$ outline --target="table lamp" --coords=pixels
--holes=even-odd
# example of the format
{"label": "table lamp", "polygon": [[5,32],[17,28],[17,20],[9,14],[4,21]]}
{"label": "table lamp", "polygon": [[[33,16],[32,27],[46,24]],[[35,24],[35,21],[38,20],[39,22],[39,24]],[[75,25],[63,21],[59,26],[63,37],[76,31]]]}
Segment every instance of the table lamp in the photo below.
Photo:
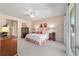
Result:
{"label": "table lamp", "polygon": [[1,28],[2,37],[6,37],[9,31],[9,29],[6,25],[6,28],[5,26]]}

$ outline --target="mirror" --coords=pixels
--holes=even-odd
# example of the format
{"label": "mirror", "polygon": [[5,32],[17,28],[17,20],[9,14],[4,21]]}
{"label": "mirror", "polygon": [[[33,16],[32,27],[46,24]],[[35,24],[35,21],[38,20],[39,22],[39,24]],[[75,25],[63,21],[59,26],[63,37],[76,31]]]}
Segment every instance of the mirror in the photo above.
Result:
{"label": "mirror", "polygon": [[11,20],[7,19],[6,23],[8,24],[9,28],[9,34],[8,35],[18,36],[18,21],[14,20]]}
{"label": "mirror", "polygon": [[72,46],[70,46],[73,54],[76,55],[76,44],[75,40],[76,42],[75,35],[75,27],[76,27],[75,23],[76,17],[75,18],[76,12],[75,8],[76,10],[75,6],[76,5],[74,5],[71,10],[70,13],[70,45]]}

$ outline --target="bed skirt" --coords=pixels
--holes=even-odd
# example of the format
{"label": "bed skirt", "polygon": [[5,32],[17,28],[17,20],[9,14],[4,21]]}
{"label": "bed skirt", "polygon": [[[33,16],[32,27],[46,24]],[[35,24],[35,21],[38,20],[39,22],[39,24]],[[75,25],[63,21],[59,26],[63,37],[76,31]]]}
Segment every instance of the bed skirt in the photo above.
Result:
{"label": "bed skirt", "polygon": [[25,40],[29,42],[34,44],[39,45],[39,46],[45,44],[47,40],[45,40],[42,42],[41,43],[41,44],[37,41],[29,38],[25,38]]}

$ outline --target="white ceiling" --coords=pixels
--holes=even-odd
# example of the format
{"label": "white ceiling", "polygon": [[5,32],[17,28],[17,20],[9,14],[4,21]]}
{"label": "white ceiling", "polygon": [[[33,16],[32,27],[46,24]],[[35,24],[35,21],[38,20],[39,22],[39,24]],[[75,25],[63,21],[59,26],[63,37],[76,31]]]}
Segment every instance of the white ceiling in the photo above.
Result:
{"label": "white ceiling", "polygon": [[[26,20],[32,20],[30,19],[34,20],[37,19],[35,20],[39,19],[42,19],[47,18],[52,16],[56,16],[60,15],[65,14],[66,9],[67,5],[66,3],[3,3],[1,4],[0,2],[0,13],[6,14],[12,16],[18,17]],[[33,17],[29,16],[32,14]]]}

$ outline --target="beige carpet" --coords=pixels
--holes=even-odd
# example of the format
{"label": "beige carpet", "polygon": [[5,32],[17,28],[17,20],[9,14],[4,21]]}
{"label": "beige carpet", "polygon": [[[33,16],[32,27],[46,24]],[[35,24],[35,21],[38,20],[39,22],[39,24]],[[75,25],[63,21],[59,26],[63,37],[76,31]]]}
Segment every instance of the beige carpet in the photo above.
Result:
{"label": "beige carpet", "polygon": [[46,41],[48,42],[41,46],[38,46],[32,43],[28,42],[23,39],[19,39],[18,42],[18,46],[19,44],[18,49],[18,55],[21,56],[65,56],[66,55],[65,52],[65,48],[64,44],[56,41]]}

